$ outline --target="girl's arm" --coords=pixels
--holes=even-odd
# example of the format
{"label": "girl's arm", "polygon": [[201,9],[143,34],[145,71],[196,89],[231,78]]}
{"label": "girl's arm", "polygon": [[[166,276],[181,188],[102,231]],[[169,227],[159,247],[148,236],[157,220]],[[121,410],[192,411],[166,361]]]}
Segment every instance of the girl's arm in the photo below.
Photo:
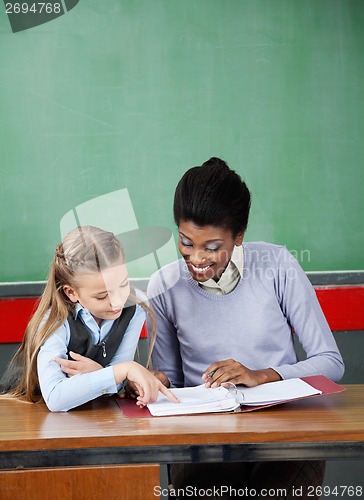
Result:
{"label": "girl's arm", "polygon": [[[117,392],[117,388],[113,372],[111,367],[69,377],[62,369],[62,362],[67,362],[68,358],[67,353],[67,347],[69,340],[69,334],[68,321],[52,335],[47,340],[40,349],[37,359],[38,376],[40,387],[44,401],[51,411],[66,411],[98,397],[103,394],[111,394]],[[54,360],[59,359],[60,363]]]}
{"label": "girl's arm", "polygon": [[[65,365],[72,362],[67,361],[67,347],[70,337],[68,321],[45,342],[38,353],[38,376],[43,398],[51,411],[66,411],[105,394],[116,394],[121,381],[120,376],[115,377],[113,366],[102,368],[91,360],[84,358],[86,365],[88,361],[95,364],[89,372],[85,373],[85,364],[75,376],[68,377],[61,367],[62,363]],[[120,347],[111,362],[113,365],[133,360],[136,346],[145,317],[145,312],[141,307],[137,307],[136,313],[132,319]],[[53,361],[58,357],[60,362]]]}

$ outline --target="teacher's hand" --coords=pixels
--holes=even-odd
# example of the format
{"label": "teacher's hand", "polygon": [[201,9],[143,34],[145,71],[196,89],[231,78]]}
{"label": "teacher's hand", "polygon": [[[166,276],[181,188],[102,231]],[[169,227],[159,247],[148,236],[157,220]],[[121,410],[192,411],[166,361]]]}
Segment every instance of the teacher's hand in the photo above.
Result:
{"label": "teacher's hand", "polygon": [[230,382],[236,385],[241,384],[250,387],[256,386],[268,382],[281,380],[280,376],[276,371],[271,368],[256,370],[249,369],[239,362],[232,359],[228,359],[213,363],[206,369],[202,376],[205,383],[206,387],[217,387],[226,382]]}

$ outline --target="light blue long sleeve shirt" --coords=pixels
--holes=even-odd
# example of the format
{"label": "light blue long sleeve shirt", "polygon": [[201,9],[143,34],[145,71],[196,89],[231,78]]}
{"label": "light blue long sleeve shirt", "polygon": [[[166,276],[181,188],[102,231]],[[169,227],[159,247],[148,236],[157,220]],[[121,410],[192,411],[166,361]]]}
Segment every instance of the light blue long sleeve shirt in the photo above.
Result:
{"label": "light blue long sleeve shirt", "polygon": [[[136,305],[136,311],[129,324],[121,343],[114,356],[106,367],[90,373],[80,374],[70,377],[65,374],[53,359],[57,357],[67,359],[68,346],[70,339],[70,330],[68,320],[48,338],[39,350],[37,360],[38,377],[43,398],[50,411],[65,411],[83,404],[102,395],[117,393],[121,386],[117,386],[114,375],[112,365],[119,363],[133,360],[143,324],[146,318],[146,313],[140,305]],[[77,303],[75,309],[75,316],[79,315],[91,334],[93,343],[99,343],[107,336],[114,322],[110,320],[103,320],[100,327],[88,310]]]}

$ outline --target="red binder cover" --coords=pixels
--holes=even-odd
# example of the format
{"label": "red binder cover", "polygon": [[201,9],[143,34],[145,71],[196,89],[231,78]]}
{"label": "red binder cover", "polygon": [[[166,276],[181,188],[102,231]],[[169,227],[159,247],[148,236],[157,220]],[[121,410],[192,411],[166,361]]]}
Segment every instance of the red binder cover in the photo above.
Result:
{"label": "red binder cover", "polygon": [[[343,392],[345,388],[322,375],[303,377],[301,379],[323,393],[319,394],[307,396],[303,398],[292,398],[287,400],[265,404],[258,406],[241,406],[240,411],[242,413],[249,412],[274,406],[301,399],[316,397]],[[136,405],[135,400],[127,398],[117,398],[116,401],[124,416],[129,417],[146,418],[144,417],[155,418],[166,418],[165,416],[161,417],[152,417],[147,407],[142,408]],[[189,415],[180,415],[184,417]]]}

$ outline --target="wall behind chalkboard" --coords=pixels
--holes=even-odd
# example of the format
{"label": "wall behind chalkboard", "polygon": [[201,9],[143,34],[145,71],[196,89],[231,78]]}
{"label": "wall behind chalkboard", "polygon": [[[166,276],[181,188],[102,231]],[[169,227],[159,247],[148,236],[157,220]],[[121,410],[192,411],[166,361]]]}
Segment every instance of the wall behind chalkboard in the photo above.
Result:
{"label": "wall behind chalkboard", "polygon": [[[49,23],[13,34],[2,4],[0,8],[0,174],[0,281],[44,280],[60,233],[60,219],[74,207],[111,192],[127,188],[139,226],[161,226],[174,229],[171,211],[174,187],[185,170],[215,155],[223,158],[245,178],[253,194],[252,214],[246,240],[263,240],[286,245],[307,271],[364,269],[363,191],[364,123],[364,5],[362,0],[196,0],[107,0],[81,0],[73,10]],[[138,269],[139,277],[149,274],[149,269]]]}

